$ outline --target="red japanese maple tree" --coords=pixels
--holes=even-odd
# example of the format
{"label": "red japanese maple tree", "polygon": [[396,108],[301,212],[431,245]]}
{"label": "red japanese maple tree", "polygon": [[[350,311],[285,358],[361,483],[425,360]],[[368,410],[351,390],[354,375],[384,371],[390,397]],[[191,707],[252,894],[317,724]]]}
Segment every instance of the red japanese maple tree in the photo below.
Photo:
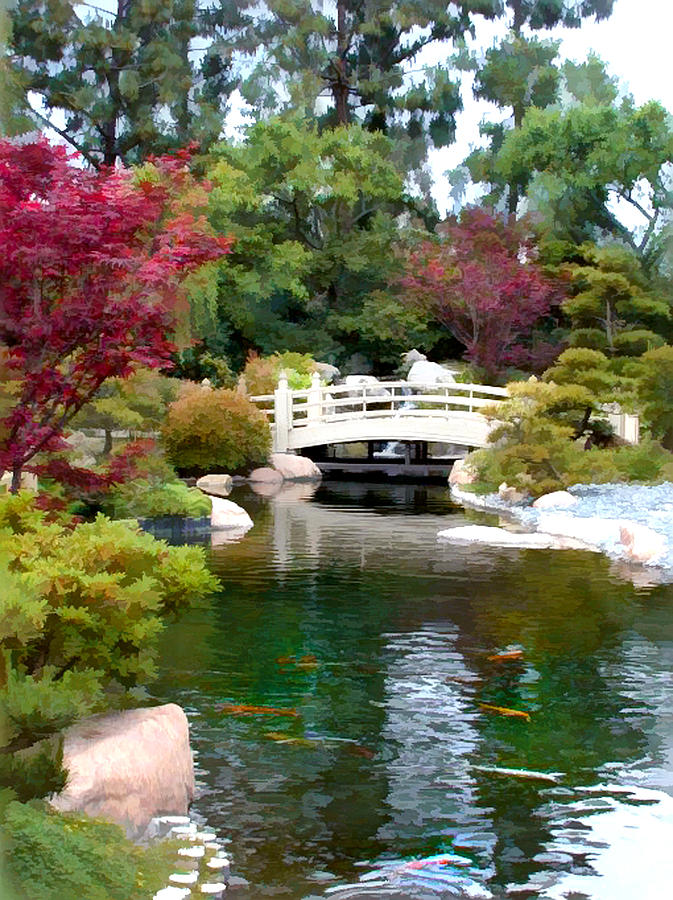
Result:
{"label": "red japanese maple tree", "polygon": [[440,241],[424,241],[406,260],[406,273],[401,281],[404,298],[421,307],[449,329],[458,340],[465,345],[467,358],[485,371],[487,377],[495,379],[514,355],[520,360],[524,357],[522,341],[529,337],[535,324],[561,299],[559,285],[546,278],[535,260],[535,247],[525,221],[505,223],[493,214],[479,207],[464,210],[460,220],[449,219],[439,229]]}
{"label": "red japanese maple tree", "polygon": [[12,490],[18,490],[22,470],[38,453],[61,450],[66,424],[109,377],[127,377],[137,366],[160,367],[170,365],[181,283],[187,273],[229,251],[231,240],[214,236],[204,217],[188,210],[199,196],[202,206],[206,195],[188,172],[188,153],[154,160],[143,174],[123,169],[91,171],[72,165],[65,150],[41,139],[33,143],[0,142],[0,348],[5,376],[5,394],[12,402],[0,424],[0,469],[12,470]]}

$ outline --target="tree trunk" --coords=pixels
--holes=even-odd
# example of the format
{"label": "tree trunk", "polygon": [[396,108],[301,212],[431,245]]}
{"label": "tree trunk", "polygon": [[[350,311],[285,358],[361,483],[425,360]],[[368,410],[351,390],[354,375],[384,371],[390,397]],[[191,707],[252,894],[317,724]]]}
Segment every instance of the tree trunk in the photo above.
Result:
{"label": "tree trunk", "polygon": [[112,449],[112,433],[109,429],[105,429],[104,434],[104,444],[102,452],[103,456],[108,456]]}
{"label": "tree trunk", "polygon": [[523,26],[525,23],[525,12],[521,0],[509,0],[509,4],[513,11],[513,15],[512,30],[517,37],[520,37]]}
{"label": "tree trunk", "polygon": [[12,479],[10,489],[10,493],[15,494],[19,492],[21,485],[22,465],[15,465],[12,470]]}
{"label": "tree trunk", "polygon": [[338,0],[337,7],[337,55],[332,65],[335,71],[335,77],[332,83],[332,91],[335,103],[338,123],[344,125],[349,123],[350,117],[348,104],[349,88],[346,57],[347,49],[346,12],[344,0]]}

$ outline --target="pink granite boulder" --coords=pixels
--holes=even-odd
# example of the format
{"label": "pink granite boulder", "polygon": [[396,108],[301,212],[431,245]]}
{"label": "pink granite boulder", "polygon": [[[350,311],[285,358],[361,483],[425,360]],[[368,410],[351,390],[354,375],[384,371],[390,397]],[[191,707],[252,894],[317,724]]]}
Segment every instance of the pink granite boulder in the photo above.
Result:
{"label": "pink granite boulder", "polygon": [[103,818],[121,825],[129,837],[136,838],[142,835],[153,817],[166,814],[185,815],[194,794],[194,776],[187,719],[183,710],[174,703],[156,707],[131,710],[91,717],[73,725],[64,734],[64,766],[69,773],[65,789],[50,799],[52,806],[61,811],[78,811],[97,818]]}

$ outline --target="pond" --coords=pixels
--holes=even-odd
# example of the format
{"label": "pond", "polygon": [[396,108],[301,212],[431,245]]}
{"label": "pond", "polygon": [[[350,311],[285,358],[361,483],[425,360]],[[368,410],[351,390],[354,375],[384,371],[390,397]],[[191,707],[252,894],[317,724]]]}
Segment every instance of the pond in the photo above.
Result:
{"label": "pond", "polygon": [[225,585],[222,593],[166,630],[155,697],[183,705],[190,718],[200,792],[194,809],[231,841],[232,872],[249,883],[237,888],[235,897],[340,898],[534,897],[619,900],[670,896],[673,862],[673,587],[634,587],[600,554],[459,547],[436,542],[439,529],[486,518],[452,505],[443,486],[327,483],[316,489],[297,485],[268,500],[241,488],[233,497],[250,512],[256,526],[242,541],[211,547],[208,558]]}

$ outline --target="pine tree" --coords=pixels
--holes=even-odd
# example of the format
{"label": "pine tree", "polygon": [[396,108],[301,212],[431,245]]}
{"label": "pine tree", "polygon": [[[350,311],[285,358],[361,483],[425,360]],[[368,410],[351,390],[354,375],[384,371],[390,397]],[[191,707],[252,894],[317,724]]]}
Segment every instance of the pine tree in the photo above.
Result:
{"label": "pine tree", "polygon": [[[12,32],[8,40],[12,78],[20,90],[25,113],[41,128],[52,127],[93,165],[134,162],[195,140],[207,145],[219,136],[229,94],[234,89],[229,51],[221,47],[222,39],[242,22],[235,0],[203,11],[197,0],[118,0],[112,13],[91,4],[79,4],[70,0],[18,0],[11,14]],[[27,105],[28,92],[41,98],[39,107]],[[209,46],[200,53],[201,39],[206,38]]]}

